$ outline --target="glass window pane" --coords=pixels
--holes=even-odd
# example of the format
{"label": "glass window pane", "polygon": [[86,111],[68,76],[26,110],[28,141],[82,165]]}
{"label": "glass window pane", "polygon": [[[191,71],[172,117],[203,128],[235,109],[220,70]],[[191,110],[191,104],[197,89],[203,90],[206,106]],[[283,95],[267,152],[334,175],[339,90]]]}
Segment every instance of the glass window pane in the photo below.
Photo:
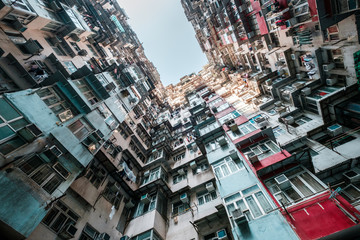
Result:
{"label": "glass window pane", "polygon": [[16,137],[0,145],[0,152],[5,155],[24,145],[27,143],[21,139],[22,138]]}
{"label": "glass window pane", "polygon": [[324,190],[324,187],[309,174],[310,173],[304,172],[306,173],[301,174],[301,177],[313,188],[316,192],[320,192],[320,191]]}
{"label": "glass window pane", "polygon": [[232,173],[236,172],[238,170],[236,166],[232,160],[227,162],[229,163],[228,164]]}
{"label": "glass window pane", "polygon": [[11,105],[2,98],[0,98],[0,114],[4,119],[8,121],[21,116]]}
{"label": "glass window pane", "polygon": [[64,223],[67,218],[64,214],[61,213],[56,219],[53,223],[51,227],[51,229],[52,229],[56,232],[58,232],[60,230]]}
{"label": "glass window pane", "polygon": [[266,213],[272,210],[272,207],[271,206],[265,197],[263,193],[264,192],[258,192],[256,193],[255,194],[255,195],[261,206]]}
{"label": "glass window pane", "polygon": [[301,199],[301,196],[291,187],[283,191],[294,201],[298,201],[297,200]]}
{"label": "glass window pane", "polygon": [[262,214],[260,210],[253,197],[254,196],[249,196],[244,199],[247,201],[247,202],[249,206],[250,210],[254,217],[255,218],[261,216]]}
{"label": "glass window pane", "polygon": [[223,175],[220,169],[220,167],[216,167],[215,169],[215,173],[216,175],[219,179],[223,177]]}
{"label": "glass window pane", "polygon": [[296,187],[304,196],[308,196],[312,194],[313,193],[301,180],[297,177],[291,179],[290,180]]}
{"label": "glass window pane", "polygon": [[204,200],[203,197],[199,197],[198,200],[198,204],[200,205],[204,204]]}
{"label": "glass window pane", "polygon": [[232,203],[228,205],[227,204],[227,209],[230,215],[232,215],[232,213],[235,209],[235,207],[233,203]]}
{"label": "glass window pane", "polygon": [[56,175],[54,176],[44,185],[43,189],[50,194],[54,192],[62,182],[63,181],[62,178]]}
{"label": "glass window pane", "polygon": [[205,194],[205,200],[206,202],[210,202],[211,201],[211,197],[208,193],[206,196]]}
{"label": "glass window pane", "polygon": [[22,171],[28,175],[30,174],[37,168],[43,164],[43,161],[39,158],[35,156],[30,159],[22,163],[19,167]]}
{"label": "glass window pane", "polygon": [[252,193],[260,189],[259,188],[257,185],[255,185],[253,186],[248,188],[243,190],[243,192],[242,190],[243,195],[247,195]]}
{"label": "glass window pane", "polygon": [[[28,126],[28,121],[26,121],[26,120],[22,118],[23,119],[20,119],[11,123],[8,124],[14,129],[17,130],[22,128],[26,126],[27,124]],[[1,133],[1,129],[0,131]]]}
{"label": "glass window pane", "polygon": [[16,133],[8,126],[2,126],[4,127],[0,127],[0,140],[4,139]]}
{"label": "glass window pane", "polygon": [[51,225],[50,224],[56,216],[58,214],[59,210],[55,208],[51,208],[51,209],[45,217],[42,222],[47,225]]}
{"label": "glass window pane", "polygon": [[226,176],[230,174],[228,167],[224,164],[225,165],[221,165],[221,169],[225,177]]}
{"label": "glass window pane", "polygon": [[51,167],[46,166],[44,167],[39,170],[31,177],[36,183],[40,185],[50,176],[52,172],[50,168]]}

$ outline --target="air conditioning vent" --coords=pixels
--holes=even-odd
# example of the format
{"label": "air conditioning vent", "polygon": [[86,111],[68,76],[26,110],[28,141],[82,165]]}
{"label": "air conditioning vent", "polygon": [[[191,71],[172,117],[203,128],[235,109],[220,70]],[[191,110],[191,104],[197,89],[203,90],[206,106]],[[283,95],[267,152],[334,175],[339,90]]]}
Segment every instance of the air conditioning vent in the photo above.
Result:
{"label": "air conditioning vent", "polygon": [[59,148],[56,146],[54,145],[50,147],[49,150],[54,156],[58,158],[63,154]]}
{"label": "air conditioning vent", "polygon": [[206,184],[206,188],[208,192],[211,192],[215,190],[214,184],[211,182],[207,183]]}
{"label": "air conditioning vent", "polygon": [[338,124],[334,124],[334,125],[328,127],[327,130],[330,136],[334,137],[342,133],[343,133],[343,130],[342,126]]}
{"label": "air conditioning vent", "polygon": [[146,204],[149,203],[151,198],[150,198],[149,194],[144,194],[146,195],[142,195],[140,199],[141,202]]}
{"label": "air conditioning vent", "polygon": [[186,193],[184,193],[180,195],[180,200],[184,203],[188,203],[189,201],[189,200]]}
{"label": "air conditioning vent", "polygon": [[331,70],[335,67],[335,64],[333,63],[329,63],[331,64],[325,64],[323,65],[323,69],[326,73],[327,72]]}
{"label": "air conditioning vent", "polygon": [[343,172],[344,177],[350,181],[352,183],[360,181],[360,175],[359,171],[357,171],[356,167],[355,169],[348,171],[344,173]]}
{"label": "air conditioning vent", "polygon": [[223,136],[217,139],[217,140],[220,145],[220,146],[224,146],[227,145],[227,141],[225,137],[226,136]]}
{"label": "air conditioning vent", "polygon": [[310,95],[311,93],[311,88],[307,87],[303,89],[302,88],[301,93],[304,94],[306,96]]}
{"label": "air conditioning vent", "polygon": [[184,175],[185,173],[184,169],[182,168],[177,171],[179,175]]}
{"label": "air conditioning vent", "polygon": [[190,161],[190,165],[191,169],[196,169],[197,167],[196,161],[192,161],[191,163]]}
{"label": "air conditioning vent", "polygon": [[337,83],[337,79],[326,79],[326,83],[328,86],[332,86],[336,84]]}
{"label": "air conditioning vent", "polygon": [[63,112],[62,111],[59,115],[58,113],[58,116],[61,122],[66,122],[68,120],[73,118],[73,114],[72,114],[71,110],[67,110]]}
{"label": "air conditioning vent", "polygon": [[228,240],[228,237],[225,229],[220,229],[222,230],[217,231],[216,235],[218,240]]}

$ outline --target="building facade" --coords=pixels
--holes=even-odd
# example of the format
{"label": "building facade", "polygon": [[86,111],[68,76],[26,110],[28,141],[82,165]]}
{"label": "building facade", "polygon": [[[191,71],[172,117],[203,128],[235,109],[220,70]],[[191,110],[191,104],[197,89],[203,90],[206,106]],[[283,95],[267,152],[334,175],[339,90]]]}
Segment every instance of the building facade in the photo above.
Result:
{"label": "building facade", "polygon": [[127,22],[128,16],[117,2],[110,0],[39,1],[24,0],[12,2],[3,0],[0,5],[0,185],[0,239],[22,239],[139,240],[314,239],[359,239],[360,201],[359,101],[358,68],[360,44],[358,35],[359,5],[351,1],[235,1],[181,0],[187,19],[194,25],[197,40],[210,61],[200,72],[183,76],[178,84],[164,87],[156,68],[146,56],[140,41]]}

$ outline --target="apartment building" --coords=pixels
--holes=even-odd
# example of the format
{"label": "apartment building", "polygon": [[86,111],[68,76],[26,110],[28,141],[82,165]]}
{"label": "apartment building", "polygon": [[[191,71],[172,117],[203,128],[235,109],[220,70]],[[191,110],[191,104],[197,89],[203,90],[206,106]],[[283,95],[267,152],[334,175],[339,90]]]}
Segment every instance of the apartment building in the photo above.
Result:
{"label": "apartment building", "polygon": [[127,22],[128,16],[118,3],[110,0],[42,1],[19,0],[14,2],[3,1],[0,7],[0,185],[3,190],[0,196],[0,239],[20,239],[141,240],[280,239],[359,239],[360,196],[359,105],[358,65],[359,59],[358,4],[351,1],[235,1],[182,1],[187,18],[193,24],[199,43],[210,61],[200,72],[186,75],[175,85],[163,86],[156,68],[146,56],[144,48]]}

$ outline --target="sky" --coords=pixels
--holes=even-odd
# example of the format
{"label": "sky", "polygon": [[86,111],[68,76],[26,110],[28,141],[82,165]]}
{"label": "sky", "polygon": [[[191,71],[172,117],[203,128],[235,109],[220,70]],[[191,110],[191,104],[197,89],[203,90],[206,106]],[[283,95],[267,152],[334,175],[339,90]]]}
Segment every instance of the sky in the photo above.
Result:
{"label": "sky", "polygon": [[207,62],[206,56],[202,51],[196,39],[194,30],[190,22],[188,22],[182,7],[180,0],[118,0],[121,7],[124,8],[129,18],[129,24],[135,32],[145,48],[145,53],[149,60],[153,62],[160,74],[161,80],[165,86],[178,83],[180,78],[191,73],[200,71]]}

